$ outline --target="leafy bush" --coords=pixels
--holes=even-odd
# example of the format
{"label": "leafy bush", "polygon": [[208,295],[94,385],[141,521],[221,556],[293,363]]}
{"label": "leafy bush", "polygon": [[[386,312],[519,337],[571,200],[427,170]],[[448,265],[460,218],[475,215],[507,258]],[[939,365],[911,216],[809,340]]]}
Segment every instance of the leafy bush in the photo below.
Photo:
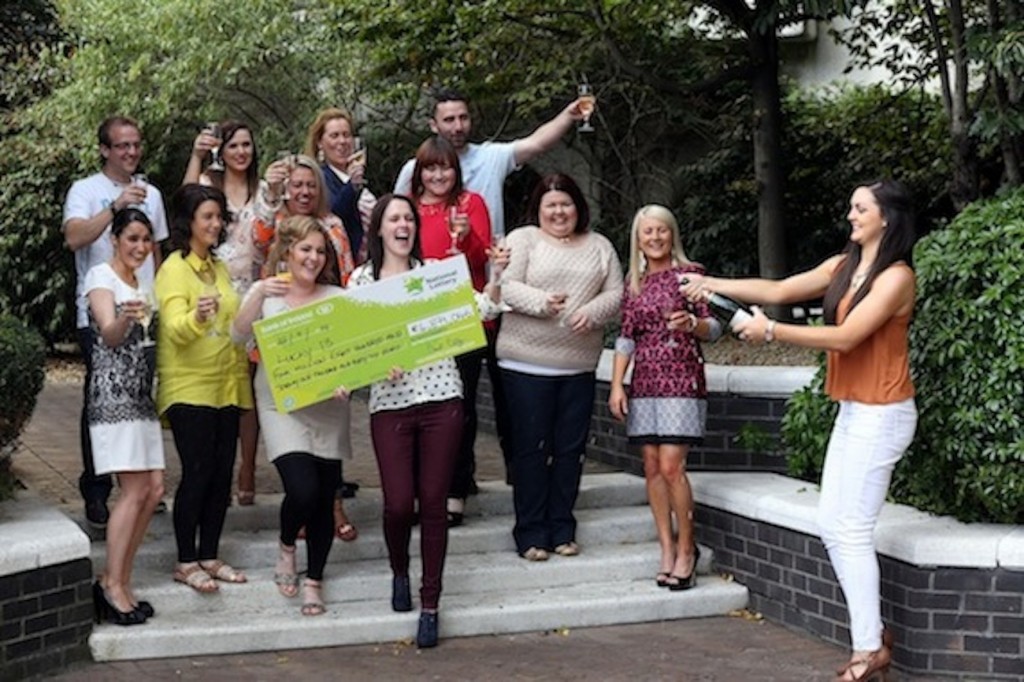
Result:
{"label": "leafy bush", "polygon": [[833,422],[837,413],[837,405],[823,394],[825,373],[824,356],[822,353],[820,365],[811,382],[805,387],[794,393],[787,402],[786,410],[781,423],[781,434],[787,457],[787,471],[792,476],[815,483],[819,480],[825,453]]}
{"label": "leafy bush", "polygon": [[0,499],[8,495],[13,485],[9,469],[11,456],[23,427],[31,416],[44,381],[45,345],[39,334],[29,327],[9,316],[0,316]]}
{"label": "leafy bush", "polygon": [[1024,306],[1024,188],[1010,195],[972,204],[947,227],[922,240],[915,251],[919,300],[911,333],[911,358],[921,415],[914,446],[895,479],[894,492],[904,500],[923,509],[952,514],[966,521],[1024,522],[1024,333],[1020,326],[1020,313]]}
{"label": "leafy bush", "polygon": [[[1024,251],[1017,246],[1024,241],[1024,189],[1013,194],[971,205],[946,228],[933,233],[919,242],[915,251],[918,299],[910,334],[911,360],[920,415],[915,441],[896,470],[890,492],[894,500],[936,513],[951,515],[963,520],[1021,524],[1024,519],[1024,344],[1019,318],[1024,305]],[[811,386],[793,395],[781,427],[791,474],[817,481],[835,409],[822,391],[824,372],[821,368]]]}

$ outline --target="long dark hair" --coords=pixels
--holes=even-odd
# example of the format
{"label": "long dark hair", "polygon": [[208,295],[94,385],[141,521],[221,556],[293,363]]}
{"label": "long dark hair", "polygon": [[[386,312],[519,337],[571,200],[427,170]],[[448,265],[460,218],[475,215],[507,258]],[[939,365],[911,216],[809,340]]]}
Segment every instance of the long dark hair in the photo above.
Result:
{"label": "long dark hair", "polygon": [[[225,147],[239,131],[244,130],[249,132],[252,143],[252,152],[251,163],[246,170],[247,202],[255,196],[259,185],[259,161],[254,132],[248,124],[235,120],[225,120],[219,124],[222,132],[221,141],[221,150]],[[223,191],[224,175],[226,171],[212,171],[207,167],[206,172],[213,185]]]}
{"label": "long dark hair", "polygon": [[[173,212],[169,234],[169,239],[172,250],[181,250],[183,256],[187,256],[190,251],[189,241],[191,237],[191,223],[199,206],[203,203],[211,200],[217,202],[220,206],[222,218],[226,223],[228,219],[228,212],[224,193],[217,188],[196,183],[189,183],[180,187],[175,194],[172,201]],[[222,243],[226,237],[226,230],[222,228],[219,239],[218,244]]]}
{"label": "long dark hair", "polygon": [[[912,255],[913,247],[916,240],[916,217],[910,193],[902,183],[888,178],[860,185],[870,191],[878,205],[884,222],[883,232],[876,258],[866,274],[865,280],[855,293],[850,306],[850,311],[867,295],[876,276],[894,263],[902,261],[913,268]],[[846,256],[843,260],[825,293],[823,305],[826,324],[835,324],[838,304],[848,290],[855,272],[861,261],[861,246],[851,241],[847,245],[843,252]]]}
{"label": "long dark hair", "polygon": [[539,210],[541,201],[544,195],[551,191],[560,191],[569,195],[577,211],[577,222],[574,229],[574,233],[582,233],[588,231],[590,215],[589,208],[580,188],[570,176],[560,173],[554,173],[543,177],[533,190],[528,206],[527,219],[530,224],[539,226]]}
{"label": "long dark hair", "polygon": [[405,195],[388,193],[379,198],[371,216],[367,236],[369,261],[371,262],[374,279],[378,279],[383,263],[383,241],[380,231],[384,213],[392,201],[402,201],[408,204],[409,208],[412,213],[415,226],[412,249],[410,255],[411,261],[421,261],[420,248],[420,218],[414,202],[411,198]]}
{"label": "long dark hair", "polygon": [[455,181],[451,191],[447,197],[446,204],[450,206],[457,205],[458,201],[464,190],[461,166],[457,152],[450,142],[439,136],[433,136],[424,141],[417,150],[415,157],[415,164],[411,181],[412,196],[417,199],[421,198],[424,192],[424,187],[421,175],[424,168],[434,165],[450,167],[455,170]]}

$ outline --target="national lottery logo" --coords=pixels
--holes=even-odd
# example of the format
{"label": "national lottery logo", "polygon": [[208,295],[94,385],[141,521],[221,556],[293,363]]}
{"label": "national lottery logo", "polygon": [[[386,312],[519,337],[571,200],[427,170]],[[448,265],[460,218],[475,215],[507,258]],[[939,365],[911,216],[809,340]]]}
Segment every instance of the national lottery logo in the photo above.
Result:
{"label": "national lottery logo", "polygon": [[405,289],[407,294],[413,295],[422,294],[424,290],[424,279],[421,277],[409,277],[405,282]]}

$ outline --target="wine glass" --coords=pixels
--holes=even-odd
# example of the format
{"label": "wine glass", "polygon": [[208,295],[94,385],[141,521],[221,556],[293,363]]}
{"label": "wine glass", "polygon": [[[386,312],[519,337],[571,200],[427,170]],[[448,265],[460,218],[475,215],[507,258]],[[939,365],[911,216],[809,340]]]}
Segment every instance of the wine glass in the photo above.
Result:
{"label": "wine glass", "polygon": [[[216,146],[211,149],[211,161],[207,168],[208,170],[222,172],[225,170],[220,153],[220,145]],[[222,138],[222,131],[220,125],[216,122],[209,122],[206,126],[206,132],[220,141]]]}
{"label": "wine glass", "polygon": [[596,98],[589,83],[583,82],[578,85],[577,91],[580,109],[583,115],[583,119],[577,129],[580,133],[594,132],[594,127],[590,124],[590,119],[596,105]]}
{"label": "wine glass", "polygon": [[153,318],[154,308],[154,301],[152,293],[147,290],[136,290],[137,299],[142,303],[141,316],[138,321],[142,325],[143,335],[142,345],[147,347],[155,345],[155,341],[151,338],[150,329]]}
{"label": "wine glass", "polygon": [[452,206],[449,210],[448,221],[448,229],[451,239],[451,246],[446,252],[453,255],[461,253],[457,243],[460,236],[468,224],[468,215],[460,212],[456,206]]}

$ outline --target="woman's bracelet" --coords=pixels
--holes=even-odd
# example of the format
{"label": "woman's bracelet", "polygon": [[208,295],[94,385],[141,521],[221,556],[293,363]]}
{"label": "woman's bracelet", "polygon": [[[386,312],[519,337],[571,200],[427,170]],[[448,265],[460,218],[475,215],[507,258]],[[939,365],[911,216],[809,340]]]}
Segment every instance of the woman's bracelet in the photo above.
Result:
{"label": "woman's bracelet", "polygon": [[776,320],[769,319],[765,328],[764,339],[766,343],[770,343],[774,341],[775,337],[775,328],[777,323]]}

